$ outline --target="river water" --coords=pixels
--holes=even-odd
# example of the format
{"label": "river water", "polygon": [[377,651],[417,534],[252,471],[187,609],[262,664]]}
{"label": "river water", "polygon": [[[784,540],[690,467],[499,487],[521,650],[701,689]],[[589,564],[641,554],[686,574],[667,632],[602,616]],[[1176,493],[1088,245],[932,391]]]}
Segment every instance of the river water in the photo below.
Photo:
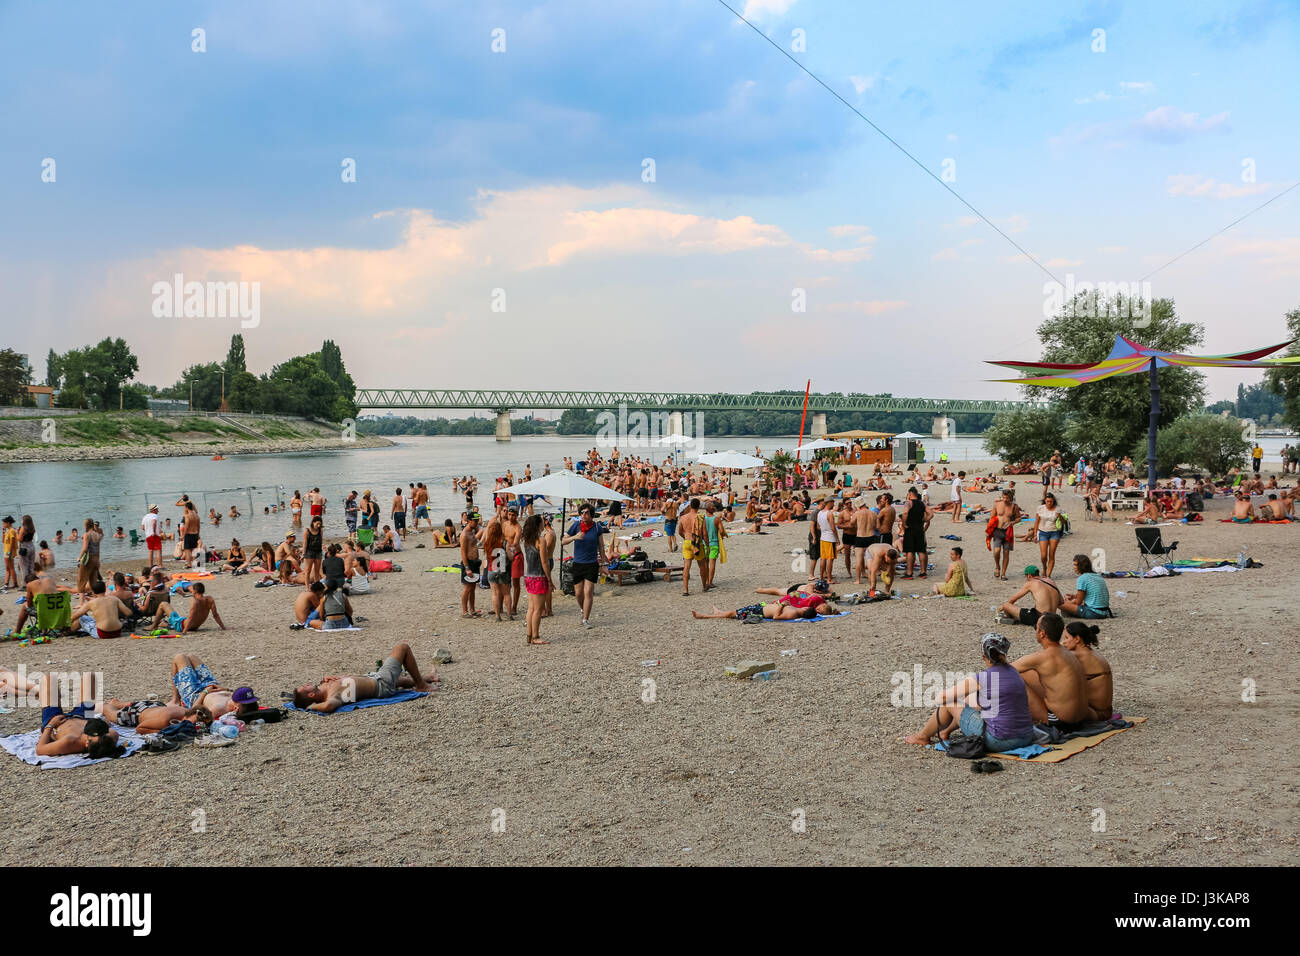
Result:
{"label": "river water", "polygon": [[[283,538],[290,516],[263,512],[281,498],[287,502],[294,492],[319,487],[327,499],[326,528],[330,535],[344,534],[342,503],[349,491],[373,490],[386,520],[394,488],[423,480],[430,489],[431,515],[439,525],[445,517],[458,518],[464,503],[450,488],[453,476],[476,475],[480,482],[479,503],[486,501],[495,478],[510,469],[519,481],[527,464],[538,478],[547,464],[559,471],[564,457],[581,457],[596,443],[593,437],[525,436],[500,444],[492,436],[399,437],[393,447],[232,457],[218,463],[202,456],[150,459],[114,459],[98,461],[0,464],[0,516],[32,514],[39,537],[53,541],[55,531],[81,527],[86,517],[100,521],[107,534],[102,546],[105,558],[145,557],[144,547],[110,537],[116,528],[137,529],[148,504],[156,502],[174,529],[181,510],[173,505],[186,492],[201,509],[204,543],[224,548],[234,536],[247,546]],[[980,435],[925,441],[929,461],[944,452],[953,464],[989,458]],[[731,437],[718,440],[717,450],[770,453],[794,448],[796,439]],[[58,567],[74,565],[80,542],[53,546]],[[232,504],[243,514],[214,528],[206,521],[209,507],[226,516]],[[1264,438],[1266,461],[1276,462],[1286,438]]]}

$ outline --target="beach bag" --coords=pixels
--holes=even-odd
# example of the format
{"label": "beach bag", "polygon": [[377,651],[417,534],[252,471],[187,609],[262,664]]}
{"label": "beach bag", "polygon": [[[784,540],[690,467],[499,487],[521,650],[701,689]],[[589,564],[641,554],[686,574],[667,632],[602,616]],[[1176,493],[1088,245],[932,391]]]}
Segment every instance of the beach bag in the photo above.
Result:
{"label": "beach bag", "polygon": [[171,630],[179,631],[182,627],[185,619],[179,612],[173,611],[169,616],[168,621],[168,625]]}
{"label": "beach bag", "polygon": [[370,562],[370,568],[371,572],[387,572],[392,571],[393,566],[391,561],[380,559],[372,559]]}
{"label": "beach bag", "polygon": [[945,742],[946,752],[949,757],[960,759],[980,759],[988,752],[983,737],[972,737],[964,735],[955,739],[950,739]]}
{"label": "beach bag", "polygon": [[562,593],[566,595],[575,595],[575,589],[571,562],[567,561],[562,564],[560,572],[560,584]]}

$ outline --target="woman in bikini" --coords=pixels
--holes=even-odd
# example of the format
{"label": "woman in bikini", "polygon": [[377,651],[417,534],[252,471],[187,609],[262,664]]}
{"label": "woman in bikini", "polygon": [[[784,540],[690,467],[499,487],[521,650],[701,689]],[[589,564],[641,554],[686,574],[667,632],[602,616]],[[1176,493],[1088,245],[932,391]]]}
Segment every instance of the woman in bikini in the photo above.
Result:
{"label": "woman in bikini", "polygon": [[1062,646],[1075,655],[1084,666],[1088,704],[1098,714],[1098,719],[1109,720],[1113,714],[1113,678],[1111,666],[1107,660],[1095,651],[1099,641],[1099,626],[1075,620],[1067,626],[1061,641]]}

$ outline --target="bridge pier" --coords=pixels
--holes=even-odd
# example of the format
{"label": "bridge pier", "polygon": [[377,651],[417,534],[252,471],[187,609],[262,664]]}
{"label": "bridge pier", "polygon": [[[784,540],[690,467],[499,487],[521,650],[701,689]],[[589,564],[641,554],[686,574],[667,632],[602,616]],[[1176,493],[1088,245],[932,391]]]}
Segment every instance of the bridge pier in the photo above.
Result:
{"label": "bridge pier", "polygon": [[510,423],[511,409],[497,409],[496,414],[495,439],[499,442],[507,442],[511,441],[511,425]]}
{"label": "bridge pier", "polygon": [[947,417],[939,417],[935,416],[932,421],[932,437],[943,441],[953,436],[950,433],[951,419]]}
{"label": "bridge pier", "polygon": [[814,413],[811,428],[811,437],[814,439],[823,438],[827,433],[827,417],[825,413]]}

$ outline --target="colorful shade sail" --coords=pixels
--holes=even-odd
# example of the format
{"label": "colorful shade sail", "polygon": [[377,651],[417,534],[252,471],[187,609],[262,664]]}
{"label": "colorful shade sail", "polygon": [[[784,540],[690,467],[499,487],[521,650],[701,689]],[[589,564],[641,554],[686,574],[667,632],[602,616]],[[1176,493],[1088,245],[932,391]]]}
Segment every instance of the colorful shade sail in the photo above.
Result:
{"label": "colorful shade sail", "polygon": [[1138,344],[1118,334],[1108,358],[1092,363],[1060,363],[993,361],[988,363],[1013,369],[1028,377],[995,380],[1022,385],[1054,387],[1072,387],[1120,375],[1148,372],[1154,360],[1156,368],[1172,367],[1214,367],[1263,368],[1282,367],[1300,363],[1300,356],[1270,359],[1263,358],[1292,344],[1294,340],[1256,350],[1221,355],[1197,356],[1160,350]]}

